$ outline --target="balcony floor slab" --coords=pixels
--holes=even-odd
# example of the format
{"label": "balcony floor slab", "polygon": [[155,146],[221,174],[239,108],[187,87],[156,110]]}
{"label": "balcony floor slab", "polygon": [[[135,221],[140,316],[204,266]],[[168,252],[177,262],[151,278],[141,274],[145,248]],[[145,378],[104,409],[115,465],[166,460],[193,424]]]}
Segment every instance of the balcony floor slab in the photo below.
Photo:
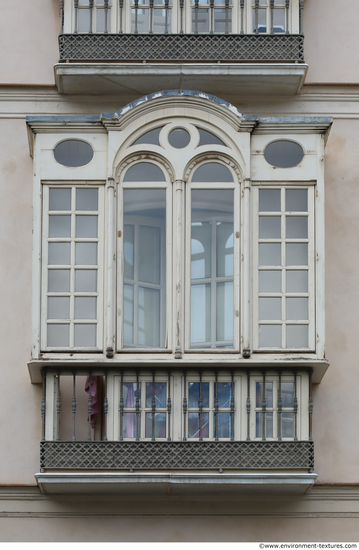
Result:
{"label": "balcony floor slab", "polygon": [[306,493],[313,485],[317,476],[316,474],[300,473],[242,473],[238,474],[212,473],[199,474],[193,473],[140,473],[112,473],[106,472],[94,473],[75,473],[53,472],[51,473],[36,473],[35,477],[40,490],[45,494],[119,494],[190,495],[209,494],[238,495],[250,494],[261,495],[269,494],[290,495],[300,495]]}
{"label": "balcony floor slab", "polygon": [[136,95],[141,96],[166,89],[185,89],[200,90],[223,98],[242,95],[276,95],[291,96],[299,93],[303,85],[308,68],[305,63],[247,63],[187,64],[121,63],[58,63],[54,68],[56,83],[59,93],[75,95],[116,95],[123,96]]}

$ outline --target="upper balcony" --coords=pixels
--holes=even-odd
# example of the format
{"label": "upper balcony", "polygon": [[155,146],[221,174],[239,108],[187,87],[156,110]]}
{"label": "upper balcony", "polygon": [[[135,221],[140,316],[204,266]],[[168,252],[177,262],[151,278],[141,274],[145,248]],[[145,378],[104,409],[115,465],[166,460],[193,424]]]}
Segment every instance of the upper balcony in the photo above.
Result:
{"label": "upper balcony", "polygon": [[59,63],[55,67],[56,82],[60,93],[127,94],[131,91],[142,95],[166,88],[203,89],[208,93],[225,96],[231,93],[231,87],[238,93],[291,95],[298,93],[303,83],[307,69],[304,59],[304,39],[302,25],[303,0],[232,0],[158,0],[120,0],[118,4],[109,0],[64,0],[60,7]]}

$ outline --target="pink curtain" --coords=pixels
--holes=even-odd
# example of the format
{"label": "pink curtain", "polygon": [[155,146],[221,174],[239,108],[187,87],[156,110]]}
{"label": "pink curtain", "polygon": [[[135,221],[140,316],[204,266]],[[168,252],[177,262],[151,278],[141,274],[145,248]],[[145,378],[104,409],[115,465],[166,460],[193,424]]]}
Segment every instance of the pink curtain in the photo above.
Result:
{"label": "pink curtain", "polygon": [[[91,416],[91,425],[93,429],[96,425],[97,415],[99,409],[98,408],[98,377],[96,376],[92,376],[91,379],[91,401],[92,405]],[[90,384],[90,378],[91,377],[87,376],[85,386],[85,392],[89,394]]]}

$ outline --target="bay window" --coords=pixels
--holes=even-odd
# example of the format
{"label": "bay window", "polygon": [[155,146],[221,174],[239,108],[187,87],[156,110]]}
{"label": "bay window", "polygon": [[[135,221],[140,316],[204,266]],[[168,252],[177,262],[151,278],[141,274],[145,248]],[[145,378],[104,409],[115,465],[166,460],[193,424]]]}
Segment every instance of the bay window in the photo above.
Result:
{"label": "bay window", "polygon": [[102,34],[113,33],[158,34],[182,33],[205,34],[258,34],[299,33],[299,3],[292,0],[249,0],[233,2],[222,0],[121,0],[115,3],[108,0],[73,0],[71,7],[71,2],[65,3],[65,29],[74,33],[97,33]]}

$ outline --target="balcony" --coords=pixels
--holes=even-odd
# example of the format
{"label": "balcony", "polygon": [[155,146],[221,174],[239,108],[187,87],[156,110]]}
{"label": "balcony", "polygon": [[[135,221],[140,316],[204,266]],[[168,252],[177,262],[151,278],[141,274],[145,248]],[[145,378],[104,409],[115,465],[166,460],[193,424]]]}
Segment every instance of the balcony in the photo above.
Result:
{"label": "balcony", "polygon": [[263,372],[250,372],[243,369],[219,370],[156,370],[86,369],[68,370],[47,368],[43,373],[43,391],[42,408],[43,434],[40,446],[40,472],[35,476],[43,493],[99,492],[132,493],[229,493],[242,492],[295,494],[304,492],[314,484],[314,446],[311,435],[312,408],[310,374],[307,370],[295,372],[285,369]]}
{"label": "balcony", "polygon": [[61,11],[61,24],[59,40],[59,62],[55,67],[56,83],[61,94],[128,94],[129,89],[140,96],[166,89],[196,89],[227,98],[230,94],[247,93],[262,95],[274,94],[293,95],[300,91],[308,68],[304,61],[304,37],[302,29],[302,3],[290,2],[271,4],[247,0],[239,5],[223,2],[223,6],[193,2],[177,5],[176,0],[159,10],[159,6],[140,4],[134,0],[119,6],[106,3],[101,7],[79,6],[68,12]]}

